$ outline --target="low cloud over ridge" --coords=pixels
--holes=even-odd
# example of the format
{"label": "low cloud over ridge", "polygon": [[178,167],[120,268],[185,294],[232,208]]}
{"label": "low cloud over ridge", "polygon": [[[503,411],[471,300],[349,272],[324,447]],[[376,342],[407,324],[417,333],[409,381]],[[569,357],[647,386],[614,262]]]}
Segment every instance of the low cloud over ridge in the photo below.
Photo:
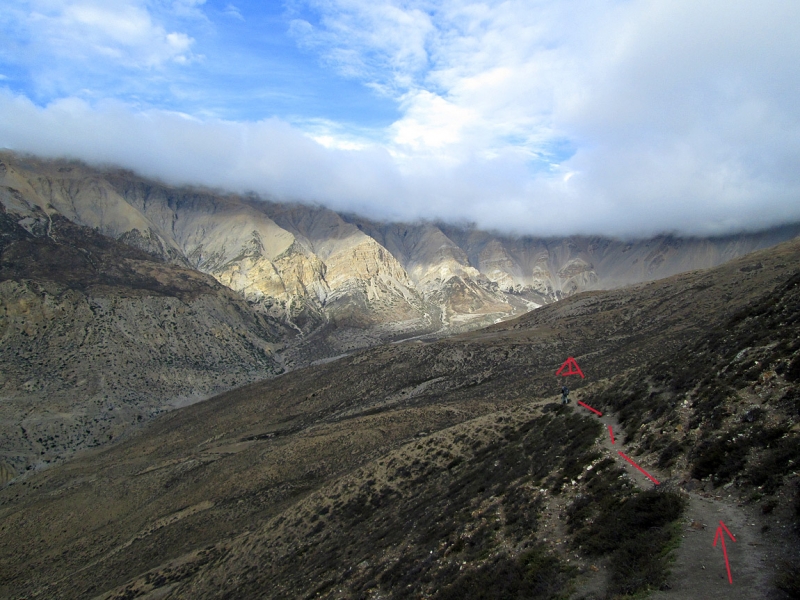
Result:
{"label": "low cloud over ridge", "polygon": [[[704,235],[759,228],[800,220],[800,42],[793,26],[800,21],[800,4],[775,1],[755,4],[743,1],[698,3],[662,0],[590,3],[574,1],[551,3],[504,2],[491,5],[444,1],[426,12],[428,3],[352,2],[307,3],[307,13],[293,16],[289,29],[302,47],[314,52],[345,77],[354,78],[397,102],[402,116],[384,129],[348,130],[347,125],[304,119],[271,118],[255,121],[189,116],[157,106],[137,106],[112,98],[89,100],[72,95],[38,105],[11,87],[0,92],[0,146],[44,156],[64,156],[126,167],[174,183],[194,183],[292,200],[314,202],[380,219],[467,221],[508,232],[547,235],[577,233],[640,236],[667,231]],[[187,29],[193,40],[192,51],[203,52],[200,36]]]}

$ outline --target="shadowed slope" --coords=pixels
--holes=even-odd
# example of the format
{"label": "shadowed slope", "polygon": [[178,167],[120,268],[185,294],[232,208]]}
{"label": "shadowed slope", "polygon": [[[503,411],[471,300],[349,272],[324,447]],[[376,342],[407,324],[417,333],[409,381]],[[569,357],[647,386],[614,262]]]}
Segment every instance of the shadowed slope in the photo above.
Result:
{"label": "shadowed slope", "polygon": [[42,229],[36,237],[7,215],[0,204],[0,399],[0,454],[14,475],[71,455],[77,449],[96,446],[128,432],[140,422],[182,402],[195,401],[225,390],[245,380],[262,379],[283,370],[273,353],[273,346],[287,336],[281,324],[253,311],[237,294],[200,272],[160,261],[154,256],[77,225],[58,215],[49,218],[42,214],[32,225]]}
{"label": "shadowed slope", "polygon": [[[661,585],[663,576],[655,565],[652,578],[634,583],[603,549],[587,550],[577,540],[568,555],[544,543],[538,524],[553,498],[575,499],[577,493],[609,495],[611,512],[640,494],[618,477],[618,465],[603,462],[593,448],[599,431],[591,419],[542,411],[542,402],[560,385],[554,373],[566,356],[575,356],[588,379],[574,382],[585,401],[612,402],[601,394],[622,377],[643,380],[653,364],[675,370],[672,360],[711,336],[743,310],[777,294],[796,276],[800,242],[791,242],[712,270],[687,274],[625,290],[585,293],[488,329],[429,344],[408,343],[385,346],[237,390],[162,417],[145,430],[117,446],[14,483],[0,492],[2,595],[24,597],[46,588],[48,597],[85,597],[111,592],[120,599],[158,590],[162,597],[313,597],[370,597],[380,592],[400,597],[468,588],[496,572],[520,576],[513,590],[530,590],[525,570],[544,563],[553,577],[539,597],[560,593],[574,574],[565,560],[576,553],[606,561],[612,573],[608,589],[626,591]],[[631,451],[646,468],[653,468],[661,457],[639,439]],[[642,527],[669,527],[670,519],[643,521]],[[642,541],[635,530],[627,536],[633,549]],[[616,408],[624,415],[627,405],[622,399]],[[678,410],[668,405],[662,417]],[[663,545],[672,538],[664,529]]]}

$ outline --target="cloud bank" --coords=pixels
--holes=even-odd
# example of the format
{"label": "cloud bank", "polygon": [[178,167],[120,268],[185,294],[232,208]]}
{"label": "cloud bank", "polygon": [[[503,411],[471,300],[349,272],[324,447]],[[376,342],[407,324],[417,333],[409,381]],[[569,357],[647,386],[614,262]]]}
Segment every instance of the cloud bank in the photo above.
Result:
{"label": "cloud bank", "polygon": [[[152,104],[143,106],[114,98],[79,99],[77,93],[40,104],[10,87],[0,91],[0,145],[45,156],[70,156],[96,163],[117,164],[172,183],[193,183],[321,204],[379,219],[466,221],[512,233],[546,235],[577,233],[641,236],[667,231],[705,235],[765,227],[800,219],[800,39],[793,26],[800,21],[800,3],[780,1],[693,2],[677,0],[514,2],[328,0],[293,3],[286,15],[286,28],[297,44],[343,76],[357,80],[398,105],[401,117],[382,128],[358,128],[305,116],[292,120],[272,118],[248,122],[187,115]],[[193,30],[167,27],[141,4],[127,2],[130,19],[116,21],[79,3],[48,18],[73,19],[83,29],[101,18],[114,25],[86,41],[70,59],[73,66],[104,43],[120,54],[108,59],[127,65],[134,59],[151,73],[197,60],[204,50]],[[228,6],[238,21],[247,19],[246,5]],[[183,2],[183,10],[201,11],[202,2]]]}

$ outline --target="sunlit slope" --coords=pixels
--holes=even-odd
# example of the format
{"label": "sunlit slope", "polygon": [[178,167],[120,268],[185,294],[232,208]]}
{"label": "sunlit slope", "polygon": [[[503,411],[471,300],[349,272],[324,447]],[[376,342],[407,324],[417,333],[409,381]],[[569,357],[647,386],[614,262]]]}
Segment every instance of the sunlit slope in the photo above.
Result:
{"label": "sunlit slope", "polygon": [[[544,406],[562,383],[553,374],[568,355],[576,358],[587,377],[569,382],[584,401],[621,415],[620,443],[639,463],[673,484],[704,477],[706,442],[727,434],[734,423],[746,423],[742,393],[773,402],[767,430],[787,424],[783,439],[797,441],[793,398],[798,364],[796,282],[800,243],[791,242],[718,267],[618,291],[584,293],[491,328],[430,344],[415,342],[384,346],[237,390],[161,417],[130,440],[9,485],[1,492],[3,596],[24,597],[46,590],[48,597],[128,596],[157,590],[161,597],[338,597],[382,594],[400,598],[430,593],[452,598],[471,585],[495,586],[494,572],[517,573],[523,591],[531,561],[547,565],[553,594],[586,577],[578,572],[597,561],[610,573],[609,590],[660,584],[663,565],[652,564],[652,580],[632,584],[617,551],[598,542],[605,534],[584,519],[602,523],[629,501],[649,514],[644,528],[658,527],[661,543],[669,543],[669,526],[681,507],[643,494],[619,477],[619,464],[604,462],[598,442],[605,433],[591,418]],[[700,379],[721,377],[719,361],[708,371],[692,361],[693,348],[711,343],[746,311],[775,299],[789,298],[774,321],[756,321],[758,336],[747,342],[758,359],[759,372],[731,381],[725,398],[715,400]],[[595,499],[598,512],[564,512],[564,547],[545,542],[549,514],[581,494]],[[742,494],[760,483],[748,475],[761,460],[776,460],[768,448],[757,448],[724,478],[699,483],[711,487],[741,477]],[[692,394],[686,403],[656,387],[675,373]],[[640,534],[632,524],[619,543],[639,556]],[[792,493],[790,471],[760,493]],[[644,385],[644,396],[627,387]]]}
{"label": "sunlit slope", "polygon": [[800,232],[798,224],[763,231],[710,238],[682,238],[663,234],[649,239],[615,240],[600,236],[538,237],[508,235],[439,223],[379,223],[319,206],[268,201],[258,197],[196,187],[166,185],[121,169],[92,167],[73,161],[46,161],[5,152],[0,155],[0,203],[24,225],[33,228],[41,215],[57,215],[182,266],[189,266],[209,274],[270,314],[307,333],[323,331],[329,351],[321,352],[319,358],[417,334],[464,332],[516,316],[543,304],[586,290],[610,289],[664,277],[694,269],[712,267],[736,257],[792,238]]}

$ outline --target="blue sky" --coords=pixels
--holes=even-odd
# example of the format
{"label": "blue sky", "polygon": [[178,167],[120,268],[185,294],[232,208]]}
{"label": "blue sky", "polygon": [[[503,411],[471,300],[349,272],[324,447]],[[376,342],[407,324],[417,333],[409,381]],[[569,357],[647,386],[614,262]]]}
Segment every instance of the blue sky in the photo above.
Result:
{"label": "blue sky", "polygon": [[800,219],[800,35],[800,3],[783,0],[746,1],[632,0],[289,0],[285,2],[187,0],[6,0],[0,15],[0,146],[47,156],[69,156],[100,164],[117,164],[175,184],[195,183],[360,212],[374,218],[458,220],[511,232],[541,234],[592,233],[637,237],[664,231],[705,234],[757,228]]}
{"label": "blue sky", "polygon": [[290,30],[293,19],[315,16],[280,2],[172,2],[16,2],[16,8],[3,19],[9,42],[1,52],[0,72],[7,87],[42,106],[64,97],[82,98],[90,102],[110,97],[142,108],[152,107],[232,120],[256,121],[271,117],[301,121],[308,118],[330,120],[356,127],[386,127],[399,117],[398,107],[390,98],[379,96],[356,79],[343,77],[311,50],[301,48]]}

